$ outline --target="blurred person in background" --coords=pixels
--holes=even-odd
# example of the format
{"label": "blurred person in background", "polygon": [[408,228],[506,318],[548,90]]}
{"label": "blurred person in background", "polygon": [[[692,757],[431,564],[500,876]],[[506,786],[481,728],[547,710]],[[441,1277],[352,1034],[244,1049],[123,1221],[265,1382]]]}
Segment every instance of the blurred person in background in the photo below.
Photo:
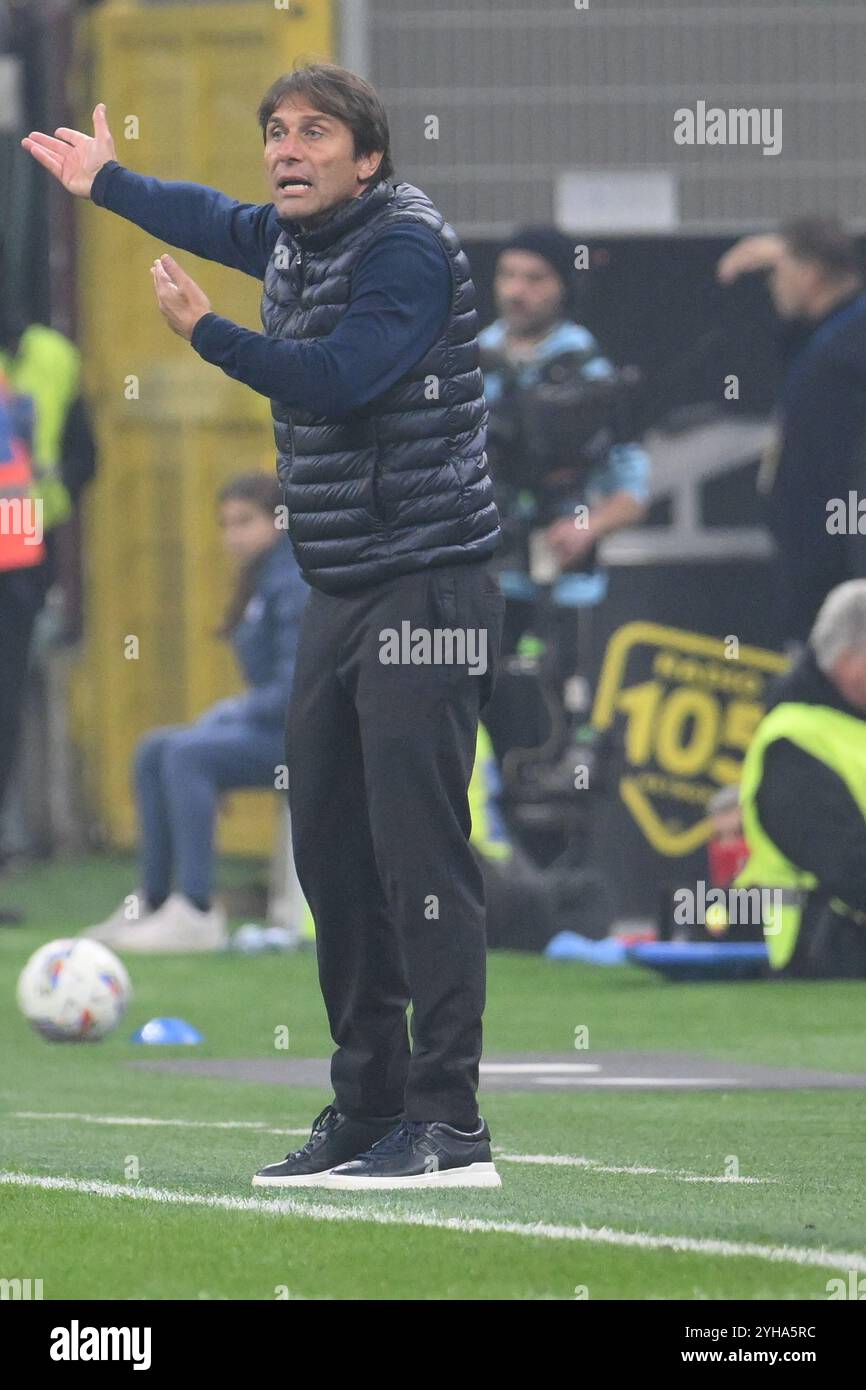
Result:
{"label": "blurred person in background", "polygon": [[[15,766],[23,694],[34,622],[44,597],[45,549],[41,517],[32,497],[33,477],[31,455],[32,421],[29,402],[15,396],[4,373],[0,370],[0,810]],[[22,914],[12,907],[0,907],[0,922],[11,925],[22,920]]]}
{"label": "blurred person in background", "polygon": [[[648,497],[649,460],[638,441],[621,438],[615,371],[590,332],[573,318],[574,248],[567,237],[552,227],[524,227],[501,248],[496,261],[494,292],[498,318],[479,334],[490,423],[490,454],[498,505],[505,522],[530,523],[542,529],[564,575],[581,576],[573,590],[586,603],[598,602],[606,593],[606,579],[597,562],[596,547],[603,537],[635,523],[644,516]],[[528,572],[526,549],[517,544],[502,552],[500,582],[507,597],[517,603],[530,603],[539,590]],[[575,524],[575,507],[583,503],[588,509],[580,524]],[[526,531],[520,524],[510,532],[517,541]],[[565,422],[571,428],[564,438],[559,434]],[[568,417],[556,409],[565,401]],[[507,621],[506,631],[512,639],[515,631]],[[556,389],[538,392],[539,384]]]}
{"label": "blurred person in background", "polygon": [[857,542],[828,528],[828,505],[834,499],[845,500],[860,481],[866,428],[866,299],[857,244],[835,220],[806,218],[790,222],[780,233],[746,237],[729,249],[717,264],[718,281],[727,286],[749,272],[766,272],[774,306],[782,322],[779,339],[785,370],[778,407],[779,429],[777,445],[763,462],[758,484],[766,503],[766,522],[778,546],[775,570],[776,602],[781,639],[790,646],[804,643],[823,598],[836,585],[858,573]]}
{"label": "blurred person in background", "polygon": [[778,901],[764,918],[766,942],[771,965],[775,974],[805,978],[866,977],[866,580],[849,580],[831,591],[821,605],[806,646],[792,669],[771,688],[768,709],[745,756],[740,785],[740,801],[749,859],[734,885],[779,890]]}
{"label": "blurred person in background", "polygon": [[[57,549],[58,531],[70,517],[83,489],[95,471],[95,451],[85,402],[81,394],[81,367],[78,349],[58,331],[38,323],[26,325],[12,307],[3,276],[0,280],[0,385],[3,412],[0,497],[11,504],[0,518],[0,812],[16,765],[23,704],[35,624],[49,590],[60,578]],[[31,502],[41,537],[38,545],[16,532],[16,506],[26,498]],[[14,908],[0,909],[0,920],[17,921],[22,917]]]}
{"label": "blurred person in background", "polygon": [[219,512],[226,550],[240,564],[235,587],[217,637],[230,642],[249,688],[245,694],[219,701],[191,724],[155,728],[140,741],[135,752],[134,783],[138,812],[142,885],[104,922],[82,933],[121,951],[143,953],[213,951],[227,945],[226,913],[211,900],[217,803],[221,794],[233,789],[274,786],[284,759],[284,722],[294,671],[300,622],[308,594],[285,531],[275,524],[282,497],[277,477],[254,472],[234,479],[219,493]]}
{"label": "blurred person in background", "polygon": [[[639,521],[647,510],[650,460],[632,434],[629,389],[586,328],[572,316],[575,287],[574,247],[566,236],[550,226],[528,226],[515,233],[498,252],[493,290],[498,318],[479,334],[485,394],[489,410],[488,453],[505,542],[497,561],[498,577],[507,601],[502,655],[512,655],[525,631],[549,628],[558,686],[574,672],[578,663],[576,610],[592,608],[606,596],[607,579],[597,560],[597,547],[602,538]],[[511,709],[507,683],[502,682],[486,718],[500,758],[513,746],[509,726],[525,720]],[[551,606],[543,616],[539,606],[543,597]]]}
{"label": "blurred person in background", "polygon": [[[749,859],[749,849],[744,833],[738,784],[729,784],[721,788],[709,798],[706,809],[710,827],[710,835],[707,845],[707,885],[712,890],[729,890]],[[664,884],[660,897],[660,908],[657,926],[659,940],[711,941],[717,939],[728,941],[759,941],[763,939],[763,929],[757,913],[747,912],[733,916],[717,897],[707,903],[704,916],[692,921],[684,921],[677,909],[679,888]]]}
{"label": "blurred person in background", "polygon": [[713,887],[727,888],[742,869],[748,857],[748,848],[744,837],[738,785],[727,785],[712,796],[706,809],[711,822],[711,836],[707,846],[709,881]]}

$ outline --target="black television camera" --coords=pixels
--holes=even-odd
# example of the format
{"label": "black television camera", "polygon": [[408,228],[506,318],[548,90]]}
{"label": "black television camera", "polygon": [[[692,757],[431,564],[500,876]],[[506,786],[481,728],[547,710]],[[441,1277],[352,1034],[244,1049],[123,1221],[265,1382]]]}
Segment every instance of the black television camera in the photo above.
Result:
{"label": "black television camera", "polygon": [[[640,431],[640,376],[635,368],[614,369],[598,380],[584,375],[584,369],[597,353],[570,349],[536,365],[529,377],[498,350],[482,349],[481,371],[500,375],[501,390],[489,406],[487,451],[505,540],[498,559],[503,567],[530,570],[530,534],[564,515],[564,507],[584,500],[589,474],[605,463],[613,445],[635,439]],[[513,828],[536,861],[573,866],[584,863],[598,796],[606,794],[613,751],[610,738],[599,735],[586,723],[586,712],[570,708],[565,691],[579,653],[568,637],[578,621],[574,610],[558,610],[543,587],[531,622],[537,656],[506,655],[500,685],[498,730],[503,769],[504,805]],[[547,725],[547,735],[525,747],[527,729]],[[579,793],[574,775],[579,767],[588,770],[587,790]],[[582,558],[579,569],[595,568],[594,551]]]}
{"label": "black television camera", "polygon": [[583,496],[589,473],[605,461],[613,445],[634,439],[639,431],[640,374],[635,367],[613,368],[609,376],[590,380],[582,371],[595,354],[570,348],[538,365],[529,384],[523,381],[519,364],[514,364],[499,350],[481,349],[481,371],[486,375],[495,371],[501,378],[501,392],[489,408],[487,453],[497,497],[507,525],[522,515],[516,501],[520,493],[532,492],[536,505],[533,523],[540,526],[557,518],[562,496]]}

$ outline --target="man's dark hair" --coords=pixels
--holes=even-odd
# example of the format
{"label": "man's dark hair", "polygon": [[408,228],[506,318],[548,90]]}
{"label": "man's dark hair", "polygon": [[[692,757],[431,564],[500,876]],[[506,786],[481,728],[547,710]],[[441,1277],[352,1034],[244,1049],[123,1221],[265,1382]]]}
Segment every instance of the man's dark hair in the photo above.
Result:
{"label": "man's dark hair", "polygon": [[820,266],[828,277],[838,279],[852,275],[860,275],[862,270],[860,257],[856,241],[835,219],[804,218],[791,221],[782,227],[781,234],[791,254],[799,260],[813,262]]}
{"label": "man's dark hair", "polygon": [[258,118],[264,139],[269,119],[285,98],[303,97],[318,111],[344,121],[352,129],[355,159],[383,150],[383,155],[376,172],[363,182],[372,185],[395,174],[390,153],[390,138],[388,120],[384,105],[373,87],[361,77],[347,69],[332,63],[305,64],[277,79],[263,97],[258,110]]}

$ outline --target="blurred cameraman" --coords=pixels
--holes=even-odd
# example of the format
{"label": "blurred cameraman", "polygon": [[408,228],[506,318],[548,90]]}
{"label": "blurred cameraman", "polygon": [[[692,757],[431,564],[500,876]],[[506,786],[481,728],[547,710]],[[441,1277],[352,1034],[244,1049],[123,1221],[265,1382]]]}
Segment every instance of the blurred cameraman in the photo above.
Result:
{"label": "blurred cameraman", "polygon": [[608,583],[595,554],[601,538],[642,519],[648,500],[649,458],[633,436],[630,383],[601,353],[595,339],[572,317],[575,283],[574,248],[567,237],[551,227],[523,227],[498,252],[493,285],[498,318],[479,334],[485,394],[489,410],[488,452],[505,541],[498,557],[500,583],[508,601],[502,654],[509,654],[535,615],[535,603],[547,583],[553,604],[572,609],[598,604],[605,595]]}

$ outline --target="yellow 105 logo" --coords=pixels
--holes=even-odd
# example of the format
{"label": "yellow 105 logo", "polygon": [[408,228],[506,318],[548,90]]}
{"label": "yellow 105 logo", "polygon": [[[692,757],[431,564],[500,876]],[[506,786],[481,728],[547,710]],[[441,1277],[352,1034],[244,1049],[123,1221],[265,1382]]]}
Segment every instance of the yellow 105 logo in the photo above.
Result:
{"label": "yellow 105 logo", "polygon": [[740,644],[735,637],[719,638],[645,622],[632,622],[615,631],[607,646],[591,719],[597,729],[606,729],[619,720],[623,728],[625,769],[619,783],[622,799],[650,844],[660,853],[673,857],[690,853],[707,840],[711,829],[706,804],[720,787],[739,780],[742,759],[764,711],[767,682],[788,668],[788,658],[769,650]]}

